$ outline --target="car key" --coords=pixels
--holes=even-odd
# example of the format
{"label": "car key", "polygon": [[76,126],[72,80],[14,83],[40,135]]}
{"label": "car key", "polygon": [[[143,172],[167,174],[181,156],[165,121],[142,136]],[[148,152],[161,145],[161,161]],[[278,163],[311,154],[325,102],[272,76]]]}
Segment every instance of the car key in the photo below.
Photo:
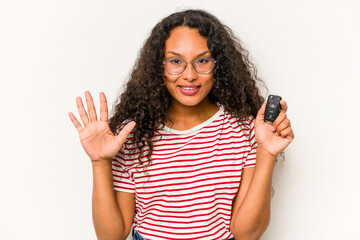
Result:
{"label": "car key", "polygon": [[269,95],[265,111],[265,116],[264,118],[266,122],[273,123],[279,114],[280,112],[281,107],[280,104],[281,97],[276,95]]}

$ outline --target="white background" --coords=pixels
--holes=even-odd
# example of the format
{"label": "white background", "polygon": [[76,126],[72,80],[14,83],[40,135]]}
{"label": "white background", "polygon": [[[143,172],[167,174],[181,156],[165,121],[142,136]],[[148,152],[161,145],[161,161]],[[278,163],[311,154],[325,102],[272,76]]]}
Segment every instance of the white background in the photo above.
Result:
{"label": "white background", "polygon": [[292,123],[296,138],[286,151],[286,160],[277,164],[274,176],[275,195],[272,200],[272,221],[262,239],[268,240],[327,239],[360,239],[358,228],[360,208],[359,186],[360,182],[359,130],[360,32],[359,1],[304,0],[300,1],[204,1],[200,0],[194,1],[44,1],[36,0],[31,1],[0,1],[0,65],[1,95],[0,235],[2,239],[96,239],[91,218],[92,172],[90,161],[80,145],[77,132],[68,118],[68,111],[76,112],[75,97],[84,95],[84,90],[90,90],[99,106],[99,92],[104,91],[111,107],[135,60],[141,46],[155,24],[164,17],[175,11],[190,8],[201,8],[209,11],[234,30],[249,51],[262,79],[264,79],[271,93],[279,94],[289,103],[288,115]]}

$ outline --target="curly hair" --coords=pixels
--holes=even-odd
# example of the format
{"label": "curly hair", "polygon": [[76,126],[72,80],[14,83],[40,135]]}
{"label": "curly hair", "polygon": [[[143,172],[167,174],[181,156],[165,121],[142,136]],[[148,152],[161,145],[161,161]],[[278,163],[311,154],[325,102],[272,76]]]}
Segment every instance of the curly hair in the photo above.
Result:
{"label": "curly hair", "polygon": [[[114,113],[109,121],[110,129],[115,133],[121,126],[123,122],[131,120],[136,121],[136,126],[133,131],[133,137],[131,141],[139,152],[138,159],[142,165],[141,157],[146,153],[150,165],[153,148],[152,139],[159,129],[165,125],[165,121],[172,99],[166,88],[163,63],[165,54],[165,42],[168,38],[172,29],[182,26],[198,30],[201,35],[207,38],[207,46],[212,55],[216,60],[216,64],[213,70],[214,84],[208,98],[215,103],[223,105],[224,109],[239,119],[245,119],[250,115],[256,117],[257,112],[264,100],[259,91],[259,83],[264,85],[262,80],[258,78],[255,66],[249,60],[249,54],[241,45],[239,39],[235,37],[231,29],[222,23],[214,16],[203,10],[187,10],[174,13],[160,21],[153,29],[149,37],[145,42],[136,61],[124,90],[114,108]],[[144,151],[146,144],[149,148]]]}

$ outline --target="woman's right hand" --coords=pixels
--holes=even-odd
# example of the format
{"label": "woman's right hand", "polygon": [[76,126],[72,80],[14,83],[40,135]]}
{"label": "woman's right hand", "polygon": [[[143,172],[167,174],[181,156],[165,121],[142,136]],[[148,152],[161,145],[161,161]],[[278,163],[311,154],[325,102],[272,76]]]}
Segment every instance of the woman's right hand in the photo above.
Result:
{"label": "woman's right hand", "polygon": [[71,111],[69,114],[70,119],[78,131],[81,143],[85,151],[93,163],[96,162],[110,161],[119,151],[130,133],[135,126],[135,122],[129,122],[116,137],[110,129],[108,122],[108,110],[106,98],[103,92],[100,93],[100,119],[98,122],[96,112],[92,97],[89,91],[85,91],[85,96],[87,105],[88,115],[85,109],[81,97],[76,98],[77,107],[83,124],[83,127]]}

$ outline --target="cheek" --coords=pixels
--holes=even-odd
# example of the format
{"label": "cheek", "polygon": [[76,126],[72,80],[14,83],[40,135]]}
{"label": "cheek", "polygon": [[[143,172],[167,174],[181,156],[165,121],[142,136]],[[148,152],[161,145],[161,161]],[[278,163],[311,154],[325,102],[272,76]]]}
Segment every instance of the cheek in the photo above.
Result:
{"label": "cheek", "polygon": [[176,83],[175,85],[176,79],[170,77],[169,79],[166,75],[165,77],[165,84],[166,88],[170,93],[173,92],[176,87]]}
{"label": "cheek", "polygon": [[208,84],[206,90],[207,93],[205,94],[209,94],[213,87],[213,82],[212,82]]}
{"label": "cheek", "polygon": [[163,74],[165,75],[165,81],[168,82],[175,82],[178,78],[180,76],[176,75],[171,75],[167,73]]}
{"label": "cheek", "polygon": [[212,75],[211,77],[208,77],[210,78],[206,80],[206,85],[210,88],[212,88],[214,84],[214,80]]}
{"label": "cheek", "polygon": [[165,76],[165,80],[164,80],[167,87],[171,87],[170,86],[175,84],[177,81],[179,77],[179,76],[176,75],[164,74]]}

